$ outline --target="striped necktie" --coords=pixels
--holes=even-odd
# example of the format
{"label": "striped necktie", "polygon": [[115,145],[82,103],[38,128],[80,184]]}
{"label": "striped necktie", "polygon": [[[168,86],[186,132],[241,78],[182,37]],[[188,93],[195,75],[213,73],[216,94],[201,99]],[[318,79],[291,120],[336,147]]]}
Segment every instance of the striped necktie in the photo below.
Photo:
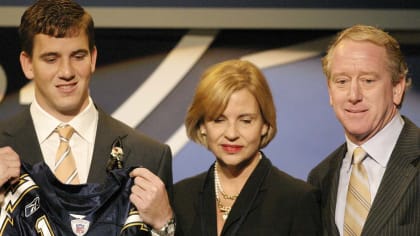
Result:
{"label": "striped necktie", "polygon": [[69,144],[69,140],[73,134],[74,130],[71,126],[67,125],[60,125],[56,128],[56,132],[58,133],[60,141],[59,147],[56,156],[55,167],[54,172],[57,178],[62,182],[66,184],[79,184],[79,178],[74,158]]}
{"label": "striped necktie", "polygon": [[348,190],[345,210],[344,223],[344,236],[357,236],[361,235],[362,230],[368,214],[371,205],[371,201],[368,178],[367,173],[361,162],[366,156],[366,152],[362,148],[358,147],[354,151],[353,155],[352,170]]}

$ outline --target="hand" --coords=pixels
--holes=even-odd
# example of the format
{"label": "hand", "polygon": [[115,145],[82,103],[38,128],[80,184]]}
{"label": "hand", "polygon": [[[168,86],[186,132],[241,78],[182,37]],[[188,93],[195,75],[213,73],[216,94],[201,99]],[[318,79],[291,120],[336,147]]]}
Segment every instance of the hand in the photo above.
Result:
{"label": "hand", "polygon": [[18,155],[12,148],[7,146],[8,147],[1,147],[0,150],[0,187],[2,187],[6,182],[11,181],[11,183],[15,183],[18,179],[20,175],[20,164],[21,166],[20,160]]}
{"label": "hand", "polygon": [[167,192],[164,184],[159,177],[155,175],[147,169],[141,167],[135,169],[130,173],[130,177],[134,178],[134,183],[131,190],[130,200],[136,207],[138,211],[144,222],[150,225],[155,229],[160,229],[172,218],[173,214],[169,201]]}

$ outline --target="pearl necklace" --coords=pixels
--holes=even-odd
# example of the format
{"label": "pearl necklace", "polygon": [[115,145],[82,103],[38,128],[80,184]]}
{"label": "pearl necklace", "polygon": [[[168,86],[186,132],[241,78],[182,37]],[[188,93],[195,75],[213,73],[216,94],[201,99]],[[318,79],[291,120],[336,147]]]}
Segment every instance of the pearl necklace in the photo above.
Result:
{"label": "pearl necklace", "polygon": [[[231,208],[233,204],[230,206],[224,206],[221,202],[220,198],[219,197],[219,192],[225,200],[235,201],[239,195],[240,194],[234,195],[229,195],[225,193],[220,182],[217,169],[218,163],[216,160],[214,167],[214,176],[215,192],[217,205],[222,215],[223,220],[227,219],[231,210]],[[258,159],[261,160],[263,155],[259,151],[258,155]]]}
{"label": "pearl necklace", "polygon": [[215,163],[214,172],[215,192],[217,205],[222,215],[223,220],[226,220],[231,210],[231,206],[224,206],[221,202],[220,198],[219,197],[219,192],[225,200],[228,200],[235,201],[238,196],[239,195],[229,195],[224,192],[222,187],[220,181],[218,174],[217,167],[218,166],[217,162]]}

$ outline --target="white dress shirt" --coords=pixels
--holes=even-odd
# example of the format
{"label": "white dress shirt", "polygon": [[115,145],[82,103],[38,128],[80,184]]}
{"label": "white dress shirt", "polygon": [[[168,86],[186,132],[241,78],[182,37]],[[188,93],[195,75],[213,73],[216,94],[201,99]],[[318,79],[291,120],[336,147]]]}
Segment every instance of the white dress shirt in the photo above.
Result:
{"label": "white dress shirt", "polygon": [[[75,130],[69,142],[76,164],[79,176],[80,183],[86,183],[91,164],[95,140],[98,121],[98,113],[90,97],[89,100],[89,104],[83,111],[66,124],[71,125]],[[40,145],[44,160],[51,170],[54,169],[56,153],[59,145],[59,139],[58,135],[54,130],[58,125],[64,123],[47,113],[35,100],[34,100],[30,107],[30,112],[33,120],[36,133]]]}
{"label": "white dress shirt", "polygon": [[[393,119],[380,131],[373,137],[363,144],[361,146],[368,155],[362,163],[367,172],[371,197],[371,203],[373,203],[378,189],[385,171],[392,152],[404,125],[404,121],[398,112]],[[351,166],[352,154],[357,145],[353,143],[346,137],[347,147],[347,152],[341,166],[338,188],[335,215],[335,221],[340,234],[343,235],[343,231],[344,217],[347,193],[351,172]]]}

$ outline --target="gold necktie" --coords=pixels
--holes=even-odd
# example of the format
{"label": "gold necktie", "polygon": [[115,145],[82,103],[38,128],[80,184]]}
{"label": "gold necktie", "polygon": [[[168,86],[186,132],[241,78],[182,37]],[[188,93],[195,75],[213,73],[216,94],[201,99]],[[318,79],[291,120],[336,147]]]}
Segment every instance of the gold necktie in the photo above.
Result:
{"label": "gold necktie", "polygon": [[348,190],[345,210],[344,223],[344,236],[356,236],[361,235],[362,230],[365,222],[371,205],[369,185],[367,173],[365,169],[361,163],[366,156],[366,152],[361,148],[357,147],[354,151],[353,155],[352,168]]}
{"label": "gold necktie", "polygon": [[56,132],[59,134],[60,142],[59,147],[56,155],[55,168],[55,174],[58,179],[62,182],[66,184],[79,184],[79,178],[74,158],[69,145],[69,140],[73,134],[74,130],[71,126],[67,125],[60,125],[56,128]]}

